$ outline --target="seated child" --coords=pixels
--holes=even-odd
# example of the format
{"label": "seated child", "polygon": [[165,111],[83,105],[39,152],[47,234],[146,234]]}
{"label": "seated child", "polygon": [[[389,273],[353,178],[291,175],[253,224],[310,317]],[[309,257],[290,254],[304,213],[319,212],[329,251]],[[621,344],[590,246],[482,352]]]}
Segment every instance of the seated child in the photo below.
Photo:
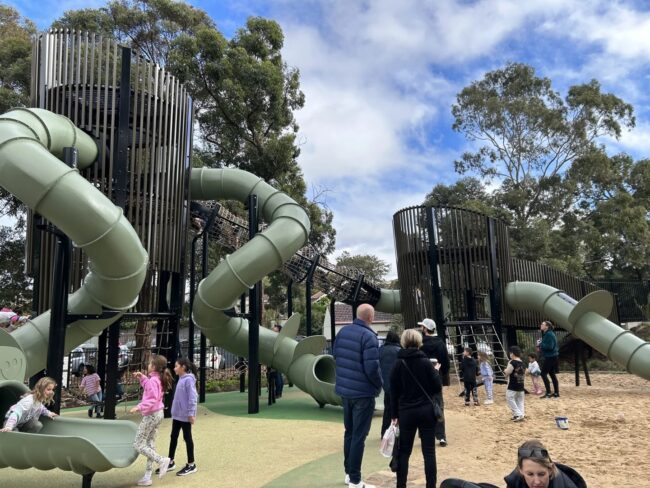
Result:
{"label": "seated child", "polygon": [[31,392],[23,396],[20,401],[11,407],[5,416],[4,425],[0,432],[19,431],[33,433],[37,433],[41,430],[43,426],[39,419],[41,415],[45,415],[52,419],[58,415],[48,410],[45,406],[52,402],[56,385],[55,381],[51,378],[47,377],[40,378]]}

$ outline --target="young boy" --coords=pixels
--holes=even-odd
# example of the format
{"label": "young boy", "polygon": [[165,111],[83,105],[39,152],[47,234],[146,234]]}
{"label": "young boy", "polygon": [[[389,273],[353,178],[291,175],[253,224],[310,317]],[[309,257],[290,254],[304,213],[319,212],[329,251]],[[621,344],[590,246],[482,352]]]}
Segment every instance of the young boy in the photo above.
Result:
{"label": "young boy", "polygon": [[465,392],[465,406],[470,406],[470,391],[474,402],[474,405],[479,406],[477,387],[476,375],[477,365],[476,361],[472,356],[472,352],[471,348],[467,347],[464,350],[461,365],[461,373],[463,377]]}
{"label": "young boy", "polygon": [[523,421],[525,417],[524,398],[525,400],[524,385],[525,369],[524,364],[521,360],[522,350],[517,346],[510,346],[509,353],[510,360],[504,373],[508,381],[506,396],[507,403],[511,410],[513,415],[511,420],[517,422]]}

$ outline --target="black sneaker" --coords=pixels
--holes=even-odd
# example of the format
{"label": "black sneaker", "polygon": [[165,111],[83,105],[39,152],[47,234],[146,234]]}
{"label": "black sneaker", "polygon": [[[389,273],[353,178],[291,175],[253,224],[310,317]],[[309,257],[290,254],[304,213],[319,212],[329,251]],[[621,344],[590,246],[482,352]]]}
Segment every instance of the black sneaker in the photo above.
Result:
{"label": "black sneaker", "polygon": [[186,466],[179,471],[176,475],[179,476],[184,476],[197,472],[197,468],[196,464],[186,464]]}
{"label": "black sneaker", "polygon": [[546,393],[546,394],[539,397],[541,399],[547,399],[552,397],[552,396],[550,393]]}
{"label": "black sneaker", "polygon": [[[175,462],[172,460],[169,464],[167,469],[167,473],[168,472],[175,470]],[[158,467],[155,471],[155,474],[160,474],[160,470]]]}
{"label": "black sneaker", "polygon": [[554,398],[558,398],[560,397],[559,393],[553,393],[552,396]]}

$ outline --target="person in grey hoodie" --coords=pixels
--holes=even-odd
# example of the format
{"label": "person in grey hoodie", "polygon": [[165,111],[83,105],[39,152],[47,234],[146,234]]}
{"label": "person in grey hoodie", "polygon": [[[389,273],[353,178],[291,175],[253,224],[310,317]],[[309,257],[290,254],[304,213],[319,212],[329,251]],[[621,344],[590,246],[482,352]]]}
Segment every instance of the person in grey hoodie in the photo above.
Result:
{"label": "person in grey hoodie", "polygon": [[187,452],[187,464],[177,474],[177,476],[185,476],[196,472],[197,468],[194,457],[194,446],[192,436],[192,426],[195,422],[197,405],[196,375],[196,369],[192,362],[185,358],[179,358],[175,364],[174,371],[178,377],[171,412],[173,420],[169,450],[170,463],[168,468],[168,472],[176,468],[174,458],[179,434],[182,429]]}

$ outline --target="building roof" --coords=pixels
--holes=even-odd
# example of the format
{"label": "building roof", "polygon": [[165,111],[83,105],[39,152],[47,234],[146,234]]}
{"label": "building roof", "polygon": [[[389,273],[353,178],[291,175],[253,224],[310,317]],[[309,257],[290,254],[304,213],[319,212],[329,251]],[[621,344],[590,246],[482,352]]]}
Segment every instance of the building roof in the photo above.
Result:
{"label": "building roof", "polygon": [[[335,305],[335,324],[338,325],[348,324],[353,321],[352,312],[352,306],[342,303],[337,302]],[[376,311],[375,314],[375,318],[373,324],[389,324],[392,320],[392,314]]]}

